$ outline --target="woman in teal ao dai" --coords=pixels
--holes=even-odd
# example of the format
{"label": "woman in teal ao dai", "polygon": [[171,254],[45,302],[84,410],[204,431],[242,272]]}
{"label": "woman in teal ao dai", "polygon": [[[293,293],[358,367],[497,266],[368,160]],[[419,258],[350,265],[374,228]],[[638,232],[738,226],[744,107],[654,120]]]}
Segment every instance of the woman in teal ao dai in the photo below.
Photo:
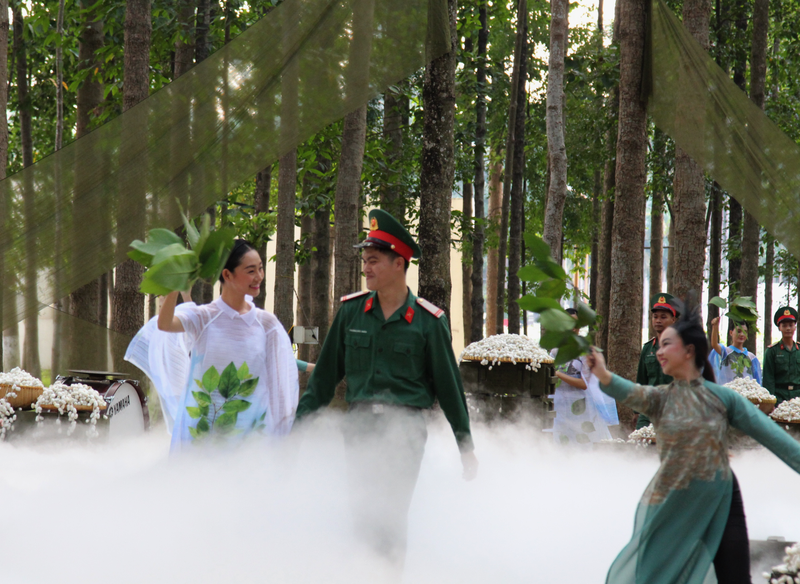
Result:
{"label": "woman in teal ao dai", "polygon": [[731,426],[749,434],[800,474],[800,445],[754,405],[734,391],[715,383],[712,368],[707,359],[708,345],[698,314],[688,311],[687,315],[663,332],[657,357],[665,373],[675,378],[671,384],[655,387],[635,384],[609,372],[601,355],[595,351],[588,357],[589,363],[603,390],[619,402],[650,417],[656,429],[660,467],[643,495],[636,512],[633,537],[612,564],[607,577],[608,584],[729,584],[750,583],[748,541],[740,492],[729,463],[728,432]]}
{"label": "woman in teal ao dai", "polygon": [[172,452],[178,452],[191,443],[229,441],[254,433],[270,436],[282,436],[290,432],[298,401],[298,369],[287,333],[274,315],[254,306],[251,297],[257,295],[264,276],[263,266],[258,253],[245,241],[237,240],[221,276],[222,292],[220,297],[208,305],[183,304],[176,309],[177,291],[165,298],[157,319],[157,331],[153,321],[145,326],[131,343],[126,358],[146,372],[158,390],[168,427],[172,433]]}

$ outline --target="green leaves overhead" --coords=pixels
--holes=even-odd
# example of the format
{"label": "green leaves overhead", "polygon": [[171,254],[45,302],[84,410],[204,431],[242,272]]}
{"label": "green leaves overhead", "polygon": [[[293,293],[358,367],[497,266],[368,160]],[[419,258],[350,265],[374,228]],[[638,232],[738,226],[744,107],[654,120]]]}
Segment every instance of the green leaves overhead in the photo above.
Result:
{"label": "green leaves overhead", "polygon": [[575,303],[577,319],[568,313],[561,305],[561,301],[567,290],[568,274],[551,256],[549,246],[540,238],[528,232],[525,236],[526,245],[534,257],[533,263],[520,269],[518,273],[519,279],[532,283],[536,294],[528,294],[517,301],[521,309],[539,314],[539,321],[543,329],[540,345],[546,349],[558,348],[555,364],[559,365],[574,359],[589,350],[591,343],[588,339],[574,332],[586,326],[592,327],[596,322],[596,313],[587,305],[579,301]]}
{"label": "green leaves overhead", "polygon": [[736,297],[728,304],[722,297],[716,296],[709,300],[709,304],[717,307],[723,310],[729,309],[725,316],[735,323],[739,323],[746,322],[750,331],[756,331],[756,325],[758,318],[757,308],[751,297]]}
{"label": "green leaves overhead", "polygon": [[186,248],[181,238],[167,229],[159,228],[150,230],[147,242],[136,240],[132,244],[127,256],[148,268],[144,275],[140,289],[141,293],[150,294],[165,295],[173,291],[190,289],[197,279],[217,280],[233,247],[234,231],[228,228],[222,228],[212,231],[208,214],[203,215],[200,229],[182,213],[187,240],[190,247]]}

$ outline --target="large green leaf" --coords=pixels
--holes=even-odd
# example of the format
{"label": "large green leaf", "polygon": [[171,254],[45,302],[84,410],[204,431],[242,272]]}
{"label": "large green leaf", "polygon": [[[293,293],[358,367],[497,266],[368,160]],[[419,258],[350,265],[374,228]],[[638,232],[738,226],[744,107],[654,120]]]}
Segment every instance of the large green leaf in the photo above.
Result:
{"label": "large green leaf", "polygon": [[186,409],[188,414],[190,418],[194,419],[198,419],[200,418],[202,414],[201,413],[200,408],[196,407],[187,407]]}
{"label": "large green leaf", "polygon": [[545,261],[551,258],[549,245],[536,235],[529,233],[525,233],[524,238],[527,250],[532,254],[534,258],[540,261]]}
{"label": "large green leaf", "polygon": [[237,371],[237,376],[240,381],[242,381],[246,379],[250,376],[249,372],[249,368],[246,362],[244,362]]}
{"label": "large green leaf", "polygon": [[213,281],[219,278],[232,249],[235,236],[233,230],[223,228],[218,230],[211,232],[200,249],[197,250],[200,264],[199,276]]}
{"label": "large green leaf", "polygon": [[542,282],[552,277],[534,265],[527,265],[520,268],[517,273],[520,280],[530,282]]}
{"label": "large green leaf", "polygon": [[709,300],[709,304],[717,307],[721,309],[726,309],[727,307],[727,302],[722,298],[718,296],[715,296]]}
{"label": "large green leaf", "polygon": [[[200,235],[193,221],[188,218],[181,207],[181,214],[184,226],[186,232],[187,240],[190,246],[194,249],[199,241]],[[178,202],[179,207],[181,202]]]}
{"label": "large green leaf", "polygon": [[548,275],[553,278],[563,282],[563,281],[569,279],[566,272],[561,265],[552,260],[548,260],[546,261],[537,261],[537,266]]}
{"label": "large green leaf", "polygon": [[562,298],[566,291],[566,284],[563,280],[551,279],[540,284],[536,292],[537,297],[547,297],[559,300]]}
{"label": "large green leaf", "polygon": [[211,366],[204,374],[202,379],[203,385],[206,391],[210,393],[217,389],[219,382],[220,378],[220,374],[214,366]]}
{"label": "large green leaf", "polygon": [[192,393],[196,401],[199,406],[209,406],[212,402],[210,394],[200,391],[193,391]]}
{"label": "large green leaf", "polygon": [[560,332],[549,330],[547,330],[540,339],[540,346],[548,350],[559,347],[572,334],[572,331]]}
{"label": "large green leaf", "polygon": [[170,288],[162,285],[156,282],[151,279],[152,274],[149,275],[149,271],[146,271],[142,279],[140,286],[140,292],[144,294],[150,294],[164,296],[174,291]]}
{"label": "large green leaf", "polygon": [[554,364],[557,366],[568,362],[578,357],[587,351],[589,348],[588,342],[582,337],[572,332],[558,348],[558,352]]}
{"label": "large green leaf", "polygon": [[218,430],[222,432],[230,431],[234,428],[238,420],[238,412],[226,412],[222,414],[215,420],[214,427]]}
{"label": "large green leaf", "polygon": [[559,301],[555,299],[526,295],[519,299],[517,302],[521,309],[533,312],[540,312],[546,309],[557,309],[561,308]]}
{"label": "large green leaf", "polygon": [[234,364],[231,362],[223,371],[220,377],[218,391],[223,398],[228,399],[239,393],[240,386],[240,382],[237,376],[237,370]]}
{"label": "large green leaf", "polygon": [[192,250],[188,250],[182,243],[175,243],[162,248],[154,255],[151,267],[170,260],[183,260],[190,261],[196,266],[197,256]]}
{"label": "large green leaf", "polygon": [[576,327],[576,320],[562,309],[558,310],[554,309],[546,309],[540,313],[539,324],[548,331],[563,332],[569,331]]}
{"label": "large green leaf", "polygon": [[198,433],[206,433],[210,431],[210,425],[207,418],[203,417],[198,422],[196,425],[196,429]]}
{"label": "large green leaf", "polygon": [[753,302],[752,297],[736,297],[731,303],[732,306],[738,306],[743,307],[750,308],[757,311],[757,305]]}
{"label": "large green leaf", "polygon": [[229,400],[223,404],[223,412],[242,412],[247,410],[252,404],[245,400],[236,399],[234,400]]}
{"label": "large green leaf", "polygon": [[577,311],[577,326],[581,328],[585,326],[593,326],[596,322],[596,312],[583,302],[579,301],[574,304]]}
{"label": "large green leaf", "polygon": [[143,242],[139,240],[134,241],[129,245],[134,249],[127,253],[130,258],[142,264],[146,267],[150,266],[154,256],[164,247],[174,244],[182,244],[180,237],[168,229],[157,228],[149,231],[147,242]]}
{"label": "large green leaf", "polygon": [[237,394],[244,397],[249,397],[254,391],[257,385],[259,378],[252,378],[241,382],[241,386]]}
{"label": "large green leaf", "polygon": [[157,284],[170,291],[187,290],[196,277],[195,271],[197,267],[197,263],[196,256],[191,252],[176,254],[167,257],[162,261],[156,264],[154,257],[154,263],[146,272],[143,279],[147,279]]}

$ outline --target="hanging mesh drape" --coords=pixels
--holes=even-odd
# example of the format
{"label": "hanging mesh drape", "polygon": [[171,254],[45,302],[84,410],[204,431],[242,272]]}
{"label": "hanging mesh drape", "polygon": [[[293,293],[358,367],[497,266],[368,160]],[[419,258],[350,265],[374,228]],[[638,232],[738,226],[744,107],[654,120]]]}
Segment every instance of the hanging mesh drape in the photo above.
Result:
{"label": "hanging mesh drape", "polygon": [[[102,275],[126,258],[129,243],[153,227],[177,227],[180,223],[178,202],[194,217],[302,141],[363,104],[450,48],[446,0],[288,0],[267,16],[189,72],[114,120],[0,183],[0,263],[2,290],[0,315],[5,326],[35,315],[40,309]],[[24,269],[33,262],[36,268],[35,293]]]}
{"label": "hanging mesh drape", "polygon": [[652,85],[648,101],[648,112],[657,126],[666,133],[733,197],[796,257],[800,257],[800,226],[798,222],[800,207],[800,148],[767,117],[711,58],[661,0],[654,0],[652,4],[651,32],[652,58],[649,64]]}

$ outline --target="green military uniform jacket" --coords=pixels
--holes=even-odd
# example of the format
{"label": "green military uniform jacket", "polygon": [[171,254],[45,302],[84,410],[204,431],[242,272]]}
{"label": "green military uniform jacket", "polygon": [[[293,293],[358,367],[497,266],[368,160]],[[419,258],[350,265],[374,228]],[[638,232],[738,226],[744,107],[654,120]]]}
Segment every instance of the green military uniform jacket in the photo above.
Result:
{"label": "green military uniform jacket", "polygon": [[[663,373],[661,366],[656,357],[656,354],[659,349],[658,337],[653,337],[644,345],[640,354],[636,379],[636,384],[653,386],[666,385],[672,382],[673,378]],[[651,424],[651,420],[645,415],[640,413],[637,422],[636,429],[640,429]]]}
{"label": "green military uniform jacket", "polygon": [[763,386],[778,399],[776,405],[793,398],[800,397],[800,344],[794,342],[794,348],[790,350],[781,341],[768,347],[764,357],[763,380]]}
{"label": "green military uniform jacket", "polygon": [[409,291],[407,301],[386,321],[376,292],[355,294],[345,297],[325,340],[318,360],[297,409],[297,419],[329,404],[334,395],[336,385],[346,376],[347,380],[346,402],[351,403],[362,402],[381,403],[429,409],[437,399],[454,432],[461,451],[471,451],[473,447],[465,395],[452,347],[448,322],[442,311],[423,300],[418,301],[416,296]]}

